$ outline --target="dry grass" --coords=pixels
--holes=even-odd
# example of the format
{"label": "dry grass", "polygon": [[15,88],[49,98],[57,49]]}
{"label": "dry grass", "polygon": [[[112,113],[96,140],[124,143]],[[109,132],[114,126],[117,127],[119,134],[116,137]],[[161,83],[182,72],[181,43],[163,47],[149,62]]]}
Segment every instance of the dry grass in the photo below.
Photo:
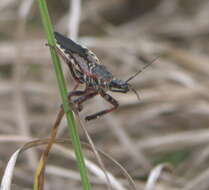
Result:
{"label": "dry grass", "polygon": [[[173,174],[167,173],[162,175],[156,189],[209,190],[208,172],[209,146],[209,97],[208,93],[209,81],[208,31],[209,25],[209,1],[203,0],[198,2],[186,0],[139,1],[111,0],[102,1],[90,0],[81,2],[82,9],[79,9],[79,5],[71,5],[77,7],[74,14],[80,15],[78,20],[72,19],[72,11],[69,19],[68,1],[51,1],[50,10],[53,17],[56,30],[62,33],[67,33],[78,39],[82,43],[94,50],[102,62],[119,78],[126,79],[140,68],[142,68],[144,59],[150,61],[156,57],[161,56],[156,62],[132,82],[141,95],[141,99],[139,103],[134,94],[112,94],[120,101],[120,108],[112,114],[85,124],[96,145],[111,155],[122,164],[135,179],[140,190],[146,182],[145,178],[156,165],[163,162],[169,162],[173,164]],[[0,161],[2,170],[11,154],[23,143],[32,138],[43,138],[48,136],[60,103],[57,88],[50,61],[48,50],[44,45],[46,41],[43,37],[37,6],[32,0],[31,4],[24,0],[19,3],[13,0],[1,0],[0,5],[0,58],[0,125]],[[68,187],[79,189],[79,185],[75,168],[74,161],[70,161],[55,151],[51,157],[46,189],[64,189]],[[22,157],[16,170],[14,183],[22,189],[31,188],[33,169],[36,165],[40,148],[27,153]],[[98,97],[85,103],[85,108],[81,115],[81,119],[88,113],[109,106]],[[119,169],[107,160],[104,160],[106,167],[126,185]],[[59,132],[59,137],[66,137],[65,121],[64,120]],[[72,85],[72,79],[65,65],[67,81]],[[94,185],[96,189],[102,189],[106,186],[98,183]],[[82,130],[80,130],[81,137],[85,138]],[[62,168],[68,169],[68,176]],[[93,156],[87,152],[90,158]],[[70,177],[71,172],[74,177]]]}

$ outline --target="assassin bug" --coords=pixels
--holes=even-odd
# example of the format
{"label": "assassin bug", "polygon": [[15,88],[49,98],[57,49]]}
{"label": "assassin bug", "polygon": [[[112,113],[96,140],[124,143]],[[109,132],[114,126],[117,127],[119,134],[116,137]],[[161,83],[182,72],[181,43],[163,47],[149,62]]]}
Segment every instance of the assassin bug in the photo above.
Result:
{"label": "assassin bug", "polygon": [[[95,97],[93,96],[99,95],[105,99],[108,102],[114,106],[112,108],[103,110],[94,114],[88,116],[84,119],[87,121],[98,118],[98,117],[111,112],[115,110],[119,105],[117,101],[106,92],[109,91],[122,93],[126,93],[131,90],[136,94],[139,100],[139,97],[135,90],[128,82],[138,75],[142,70],[140,70],[135,74],[125,81],[115,78],[112,73],[109,72],[105,66],[101,64],[99,60],[93,52],[86,48],[76,43],[70,39],[57,32],[54,32],[55,37],[56,41],[56,46],[54,47],[56,51],[62,58],[67,64],[69,68],[72,75],[76,82],[75,86],[68,96],[69,101],[73,103],[76,107],[78,111],[83,110],[82,103],[89,99]],[[81,91],[82,90],[76,90],[80,84],[86,84],[85,90]],[[76,96],[79,97],[72,102],[72,96]],[[149,65],[148,63],[143,69]]]}

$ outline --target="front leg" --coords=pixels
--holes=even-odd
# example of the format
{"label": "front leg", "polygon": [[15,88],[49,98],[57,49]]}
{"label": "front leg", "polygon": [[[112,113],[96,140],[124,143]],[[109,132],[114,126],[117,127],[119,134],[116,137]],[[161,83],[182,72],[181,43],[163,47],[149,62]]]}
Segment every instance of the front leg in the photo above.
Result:
{"label": "front leg", "polygon": [[[69,92],[68,96],[68,100],[71,104],[72,103],[72,105],[76,105],[73,107],[80,112],[80,110],[81,112],[83,108],[82,105],[77,102],[77,99],[73,101],[72,101],[72,97],[75,96],[82,96],[80,97],[85,96],[86,92],[86,90],[83,91],[79,90],[74,90],[70,92]],[[78,88],[76,86],[75,85],[74,89]]]}
{"label": "front leg", "polygon": [[91,93],[87,93],[80,97],[76,99],[73,103],[77,104],[78,110],[79,112],[83,109],[82,104],[84,102],[87,100],[92,98],[98,94],[98,92],[89,92]]}
{"label": "front leg", "polygon": [[113,105],[113,107],[109,109],[103,110],[94,114],[88,116],[84,119],[87,121],[95,119],[103,115],[111,112],[115,110],[115,108],[116,110],[118,106],[118,102],[112,97],[108,94],[102,91],[101,93],[100,91],[100,95],[107,101]]}
{"label": "front leg", "polygon": [[[79,112],[82,111],[83,107],[82,108],[82,103],[89,99],[93,98],[94,96],[98,94],[98,92],[90,90],[87,87],[84,91],[76,90],[72,91],[68,94],[68,98],[69,102],[73,103],[73,104],[77,106],[75,107]],[[81,96],[79,97],[73,101],[72,102],[72,97],[75,96]],[[76,88],[75,86],[74,90]]]}

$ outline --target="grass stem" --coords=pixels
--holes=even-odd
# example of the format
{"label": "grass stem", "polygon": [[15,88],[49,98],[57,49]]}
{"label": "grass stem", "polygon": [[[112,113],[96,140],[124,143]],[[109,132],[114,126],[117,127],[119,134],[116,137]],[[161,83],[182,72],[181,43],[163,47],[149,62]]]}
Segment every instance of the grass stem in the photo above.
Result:
{"label": "grass stem", "polygon": [[67,95],[67,91],[65,83],[64,77],[60,63],[59,58],[56,54],[55,50],[51,47],[55,46],[55,42],[52,25],[51,22],[49,15],[47,6],[45,0],[38,0],[39,7],[43,24],[45,32],[46,32],[48,41],[48,44],[50,44],[50,51],[54,68],[56,75],[59,88],[62,100],[64,110],[66,114],[67,122],[70,129],[70,131],[72,142],[74,149],[77,161],[77,164],[80,172],[82,184],[84,190],[90,190],[91,186],[89,182],[87,171],[85,164],[80,141],[75,122],[73,115],[73,113],[70,108],[68,101]]}

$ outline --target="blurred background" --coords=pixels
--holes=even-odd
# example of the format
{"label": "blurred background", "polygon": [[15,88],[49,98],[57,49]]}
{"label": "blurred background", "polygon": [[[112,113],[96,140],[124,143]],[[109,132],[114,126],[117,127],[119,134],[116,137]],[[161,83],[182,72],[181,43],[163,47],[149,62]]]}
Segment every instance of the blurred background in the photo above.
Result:
{"label": "blurred background", "polygon": [[[209,0],[181,0],[107,0],[103,1],[93,0],[49,0],[48,5],[55,30],[68,36],[91,49],[96,53],[102,63],[118,78],[125,79],[132,75],[146,64],[159,57],[153,64],[130,82],[140,94],[141,100],[137,100],[135,94],[131,92],[126,94],[110,93],[120,104],[119,109],[112,113],[91,122],[84,123],[96,146],[109,154],[121,164],[135,180],[138,189],[143,189],[151,170],[160,163],[170,163],[173,167],[173,173],[164,172],[155,186],[155,190],[175,190],[179,189],[188,190],[209,190],[209,128],[209,55]],[[13,152],[26,143],[34,139],[48,137],[61,102],[48,48],[45,46],[46,36],[43,30],[37,4],[35,0],[0,0],[0,176],[2,176],[5,165]],[[68,145],[57,145],[53,150],[48,163],[46,189],[81,189],[78,170],[73,159],[68,156],[69,151],[73,149]],[[34,170],[43,147],[38,147],[22,154],[15,170],[13,185],[13,189],[32,189]],[[82,119],[89,114],[110,106],[109,103],[104,102],[101,97],[97,97],[84,103],[84,110],[79,114]],[[127,182],[120,169],[110,160],[105,159],[104,162],[108,170],[126,186]],[[106,189],[104,182],[96,177],[95,173],[91,171],[91,179],[94,189]],[[58,137],[69,137],[69,132],[64,119],[58,133]],[[64,70],[69,90],[73,87],[74,82],[65,64],[63,63]],[[83,131],[78,127],[82,141],[86,141]],[[87,152],[89,159],[94,157]]]}

